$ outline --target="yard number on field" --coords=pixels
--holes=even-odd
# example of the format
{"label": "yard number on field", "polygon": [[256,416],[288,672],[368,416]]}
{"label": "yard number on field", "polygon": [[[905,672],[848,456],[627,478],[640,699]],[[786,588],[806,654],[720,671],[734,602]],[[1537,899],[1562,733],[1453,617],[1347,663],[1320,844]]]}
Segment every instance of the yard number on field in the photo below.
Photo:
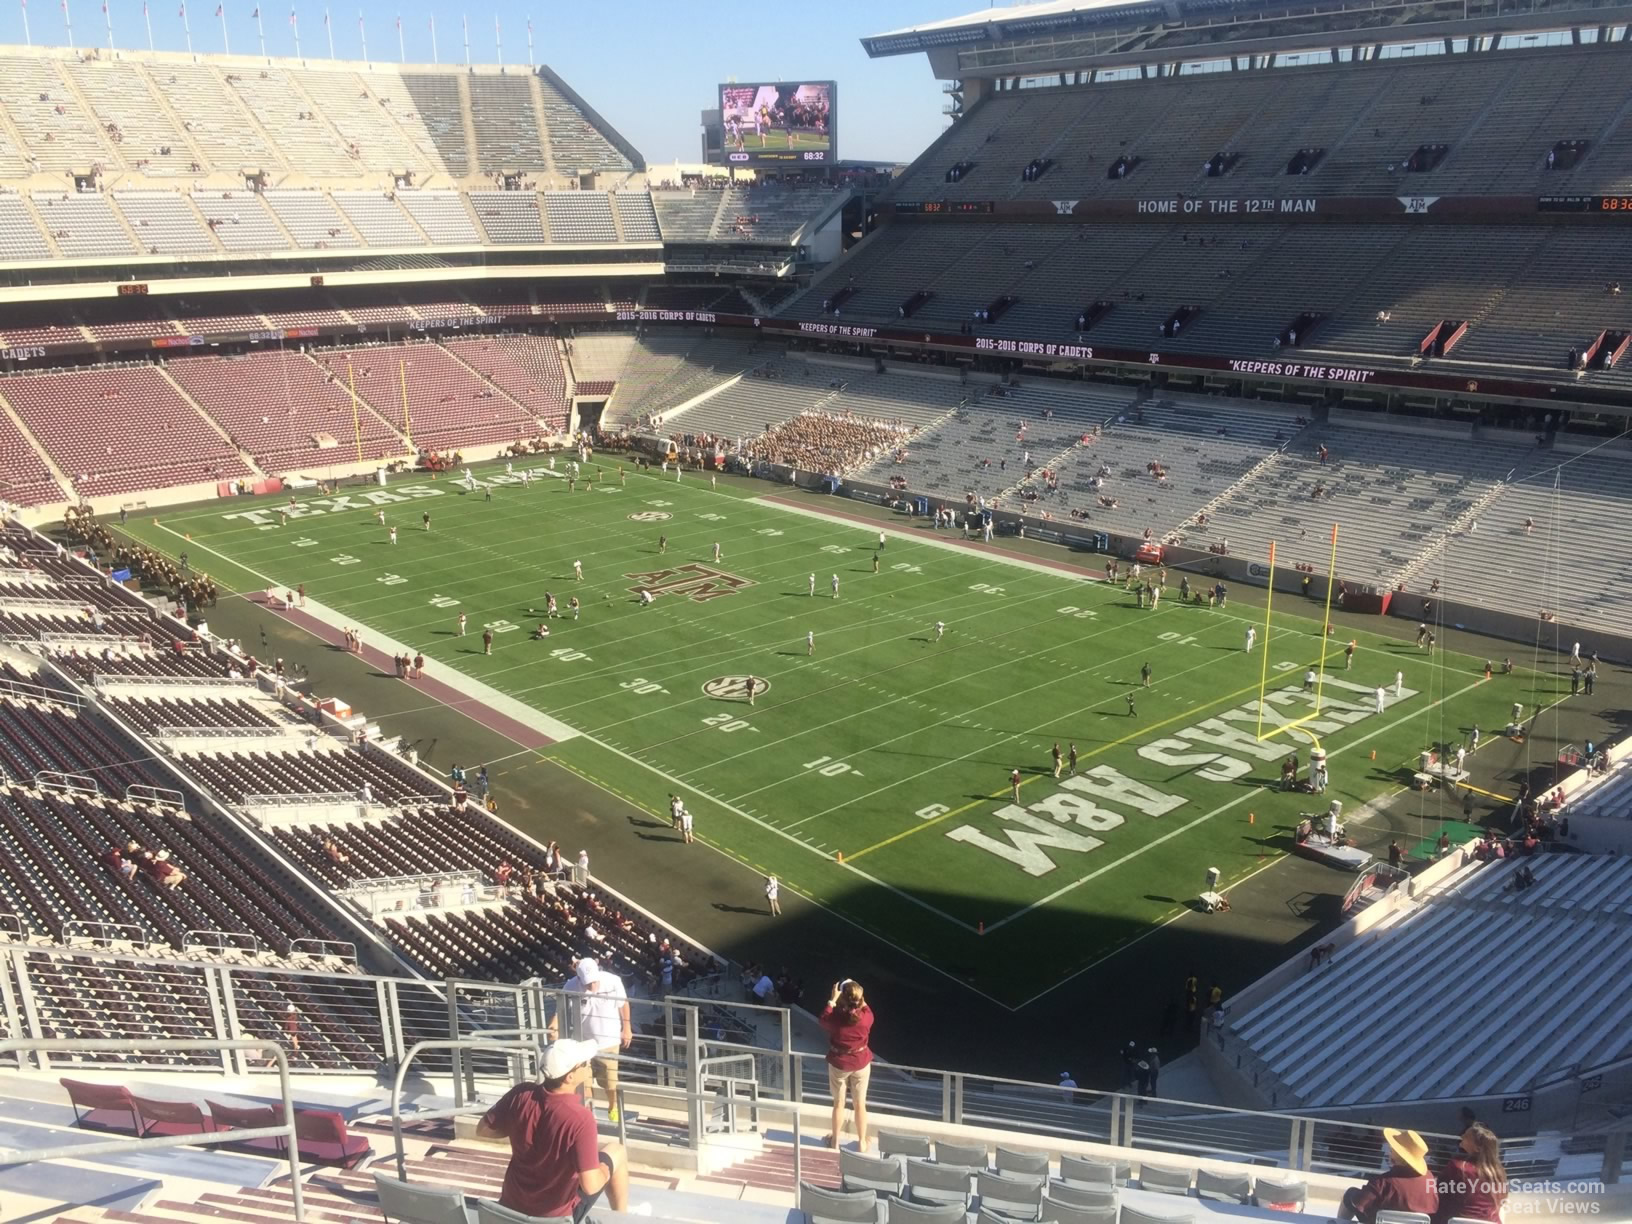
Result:
{"label": "yard number on field", "polygon": [[829,756],[822,756],[811,762],[807,762],[801,767],[807,770],[815,770],[823,776],[834,777],[851,774],[857,777],[863,776],[861,772],[845,762],[836,760]]}
{"label": "yard number on field", "polygon": [[317,540],[305,537],[301,537],[296,539],[293,543],[294,547],[301,548],[305,548],[315,546],[319,543]]}
{"label": "yard number on field", "polygon": [[389,586],[399,585],[408,582],[406,578],[396,574],[387,573],[375,579],[377,582]]}
{"label": "yard number on field", "polygon": [[1059,614],[1073,617],[1079,619],[1089,619],[1096,618],[1098,613],[1093,610],[1070,605],[1057,609]]}
{"label": "yard number on field", "polygon": [[590,661],[590,656],[583,652],[570,648],[563,647],[554,649],[550,652],[551,656],[560,660],[568,662],[579,661]]}
{"label": "yard number on field", "polygon": [[1186,645],[1197,644],[1197,638],[1193,636],[1187,636],[1175,631],[1168,631],[1158,635],[1158,640],[1177,645]]}
{"label": "yard number on field", "polygon": [[621,682],[619,687],[640,695],[655,694],[665,694],[669,691],[659,684],[642,678],[636,678],[629,681]]}
{"label": "yard number on field", "polygon": [[331,562],[337,565],[344,566],[353,565],[359,563],[359,558],[346,554],[342,554],[331,558]]}
{"label": "yard number on field", "polygon": [[746,729],[758,731],[749,723],[730,714],[721,714],[704,717],[701,721],[706,725],[715,727],[724,732],[731,732]]}
{"label": "yard number on field", "polygon": [[1004,587],[983,583],[976,583],[970,585],[969,590],[992,595],[1004,595]]}
{"label": "yard number on field", "polygon": [[922,567],[915,564],[904,562],[900,562],[890,565],[892,570],[906,573],[915,574],[922,573]]}
{"label": "yard number on field", "polygon": [[444,609],[454,607],[459,605],[461,601],[451,597],[436,594],[432,596],[428,602],[431,606]]}

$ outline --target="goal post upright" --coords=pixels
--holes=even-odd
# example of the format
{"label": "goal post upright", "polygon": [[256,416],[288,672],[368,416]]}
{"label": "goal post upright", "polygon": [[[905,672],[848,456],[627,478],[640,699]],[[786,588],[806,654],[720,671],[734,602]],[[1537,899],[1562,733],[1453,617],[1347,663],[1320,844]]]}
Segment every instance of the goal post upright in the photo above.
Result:
{"label": "goal post upright", "polygon": [[1263,641],[1259,644],[1261,652],[1260,683],[1256,736],[1261,741],[1264,737],[1263,722],[1269,660],[1270,633],[1275,576],[1276,542],[1272,539],[1269,544],[1268,557],[1268,578],[1263,635]]}
{"label": "goal post upright", "polygon": [[1335,566],[1338,537],[1338,525],[1335,520],[1331,526],[1329,559],[1325,600],[1323,609],[1320,658],[1313,713],[1318,714],[1323,708],[1323,693],[1327,662],[1331,641],[1331,608],[1336,585]]}

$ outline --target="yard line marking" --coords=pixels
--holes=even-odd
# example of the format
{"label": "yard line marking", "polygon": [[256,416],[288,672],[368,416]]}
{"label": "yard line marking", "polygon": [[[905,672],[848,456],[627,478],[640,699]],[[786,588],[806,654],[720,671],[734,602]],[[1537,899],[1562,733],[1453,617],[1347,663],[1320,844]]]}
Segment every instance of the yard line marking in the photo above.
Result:
{"label": "yard line marking", "polygon": [[[1117,859],[986,926],[989,934],[1038,908],[1051,902],[1092,880],[1128,862],[1227,811],[1272,792],[1273,787],[1259,786],[1192,820],[1140,845]],[[1482,677],[1453,693],[1449,693],[1419,709],[1414,709],[1354,740],[1329,751],[1328,756],[1334,758],[1359,747],[1367,742],[1470,692],[1485,682]]]}

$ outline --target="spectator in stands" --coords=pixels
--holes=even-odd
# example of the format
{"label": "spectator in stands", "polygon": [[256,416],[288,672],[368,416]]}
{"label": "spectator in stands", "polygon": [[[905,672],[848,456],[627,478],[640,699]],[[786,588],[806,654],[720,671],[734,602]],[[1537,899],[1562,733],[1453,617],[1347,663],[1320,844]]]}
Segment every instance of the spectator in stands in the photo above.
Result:
{"label": "spectator in stands", "polygon": [[860,983],[847,979],[834,984],[829,1000],[820,1017],[820,1023],[829,1036],[828,1062],[830,1092],[833,1102],[831,1131],[826,1138],[827,1147],[836,1148],[840,1145],[847,1090],[852,1097],[859,1151],[866,1151],[869,1145],[866,1098],[873,1055],[870,1049],[870,1034],[874,1019]]}
{"label": "spectator in stands", "polygon": [[1370,1179],[1362,1186],[1345,1191],[1337,1216],[1341,1220],[1358,1220],[1366,1224],[1374,1224],[1379,1211],[1404,1211],[1434,1216],[1440,1206],[1436,1179],[1428,1173],[1427,1144],[1416,1131],[1385,1128],[1383,1134],[1392,1161],[1388,1169]]}
{"label": "spectator in stands", "polygon": [[[529,1216],[569,1217],[582,1222],[604,1190],[613,1211],[629,1212],[627,1156],[622,1145],[613,1140],[597,1150],[597,1126],[594,1116],[583,1104],[579,1096],[588,1083],[596,1047],[592,1041],[556,1040],[544,1051],[544,1082],[518,1084],[486,1113],[477,1127],[478,1139],[508,1139],[512,1150],[500,1193],[500,1205]],[[633,1214],[649,1214],[649,1205],[642,1204]]]}
{"label": "spectator in stands", "polygon": [[1507,1194],[1507,1175],[1500,1158],[1500,1140],[1490,1129],[1475,1121],[1466,1126],[1461,1137],[1458,1152],[1449,1158],[1440,1172],[1437,1185],[1438,1209],[1432,1214],[1433,1224],[1445,1224],[1453,1218],[1496,1222],[1501,1219],[1500,1213]]}
{"label": "spectator in stands", "polygon": [[602,970],[592,957],[580,957],[575,963],[575,975],[564,983],[563,990],[584,996],[578,1008],[578,1026],[583,1039],[594,1043],[596,1049],[592,1061],[592,1074],[607,1096],[610,1122],[619,1121],[617,1093],[619,1082],[617,1059],[619,1052],[629,1047],[633,1039],[628,998],[621,977]]}

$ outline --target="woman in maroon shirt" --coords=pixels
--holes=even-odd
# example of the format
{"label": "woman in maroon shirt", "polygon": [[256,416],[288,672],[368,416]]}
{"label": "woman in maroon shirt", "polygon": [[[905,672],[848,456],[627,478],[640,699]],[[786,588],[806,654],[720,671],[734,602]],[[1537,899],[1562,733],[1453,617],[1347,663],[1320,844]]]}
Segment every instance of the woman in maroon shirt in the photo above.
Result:
{"label": "woman in maroon shirt", "polygon": [[1480,1123],[1473,1123],[1462,1134],[1458,1152],[1448,1160],[1438,1176],[1439,1208],[1433,1215],[1433,1224],[1444,1224],[1453,1218],[1499,1222],[1501,1209],[1507,1195],[1507,1176],[1500,1158],[1500,1141],[1492,1131]]}
{"label": "woman in maroon shirt", "polygon": [[868,1045],[874,1017],[864,998],[862,987],[854,981],[846,980],[834,985],[827,1004],[820,1017],[820,1023],[828,1034],[830,1044],[827,1055],[829,1082],[833,1104],[832,1129],[825,1142],[835,1149],[840,1145],[847,1089],[852,1098],[860,1150],[866,1151],[868,1146],[866,1095],[873,1055]]}

